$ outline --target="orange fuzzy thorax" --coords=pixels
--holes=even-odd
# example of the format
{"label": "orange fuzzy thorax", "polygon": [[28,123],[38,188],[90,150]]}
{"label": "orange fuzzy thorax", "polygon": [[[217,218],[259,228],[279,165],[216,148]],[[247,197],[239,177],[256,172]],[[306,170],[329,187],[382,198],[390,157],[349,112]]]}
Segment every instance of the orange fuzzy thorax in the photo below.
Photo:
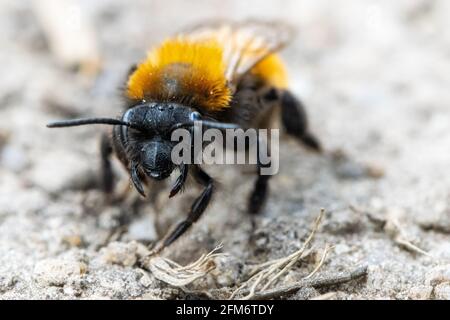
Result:
{"label": "orange fuzzy thorax", "polygon": [[145,100],[170,101],[184,103],[214,111],[227,107],[231,99],[231,93],[225,78],[225,66],[223,60],[223,51],[220,45],[214,41],[193,42],[180,38],[166,40],[160,46],[150,52],[146,60],[138,66],[128,79],[126,95],[132,100]]}

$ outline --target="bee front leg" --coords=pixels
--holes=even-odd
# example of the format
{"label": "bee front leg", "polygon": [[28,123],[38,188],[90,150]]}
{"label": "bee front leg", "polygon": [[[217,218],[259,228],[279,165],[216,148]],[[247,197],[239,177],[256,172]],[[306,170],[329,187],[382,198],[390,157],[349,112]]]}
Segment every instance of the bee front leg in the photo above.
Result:
{"label": "bee front leg", "polygon": [[186,181],[188,174],[188,165],[184,164],[183,163],[180,167],[180,175],[177,179],[175,183],[170,192],[169,197],[170,198],[176,195],[183,187]]}
{"label": "bee front leg", "polygon": [[302,104],[297,98],[288,91],[284,91],[282,95],[281,102],[281,114],[282,122],[288,134],[293,136],[299,140],[305,145],[315,151],[320,152],[321,150],[321,145],[319,140],[309,131],[307,117],[306,113]]}
{"label": "bee front leg", "polygon": [[181,222],[156,246],[152,252],[152,254],[156,254],[171,244],[187,231],[201,216],[204,212],[211,199],[214,189],[214,180],[204,171],[198,166],[194,164],[192,172],[193,176],[199,184],[203,185],[205,188],[201,194],[194,202],[188,215],[186,219]]}
{"label": "bee front leg", "polygon": [[135,188],[141,196],[145,198],[146,196],[142,183],[140,178],[138,169],[138,165],[136,162],[132,162],[131,165],[130,174],[131,180]]}

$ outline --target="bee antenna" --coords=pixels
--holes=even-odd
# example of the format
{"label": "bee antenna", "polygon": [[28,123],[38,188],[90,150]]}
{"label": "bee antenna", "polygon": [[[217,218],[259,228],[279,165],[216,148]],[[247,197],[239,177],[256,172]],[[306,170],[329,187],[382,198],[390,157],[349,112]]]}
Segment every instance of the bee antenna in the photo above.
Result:
{"label": "bee antenna", "polygon": [[240,126],[236,124],[232,123],[228,123],[218,122],[206,120],[201,120],[200,119],[199,124],[208,128],[223,129],[236,129],[240,128]]}
{"label": "bee antenna", "polygon": [[230,123],[225,123],[206,120],[197,120],[193,121],[186,122],[180,123],[178,123],[173,126],[172,125],[171,131],[173,131],[180,128],[188,128],[193,127],[197,124],[201,125],[207,128],[212,128],[221,130],[228,129],[236,129],[240,128],[240,126],[236,124]]}
{"label": "bee antenna", "polygon": [[52,122],[45,125],[49,128],[71,127],[76,126],[96,124],[117,125],[121,125],[134,128],[132,124],[131,123],[116,119],[110,118],[87,118],[83,119],[78,119],[58,121]]}

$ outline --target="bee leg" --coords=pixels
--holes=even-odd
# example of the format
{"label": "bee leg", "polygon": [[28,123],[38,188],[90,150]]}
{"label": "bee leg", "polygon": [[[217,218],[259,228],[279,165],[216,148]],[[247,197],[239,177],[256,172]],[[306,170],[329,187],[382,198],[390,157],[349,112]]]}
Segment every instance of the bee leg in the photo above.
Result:
{"label": "bee leg", "polygon": [[131,180],[135,188],[141,196],[145,198],[146,196],[141,180],[139,174],[138,170],[138,166],[136,162],[132,162],[131,165],[131,169],[130,174]]}
{"label": "bee leg", "polygon": [[184,164],[183,163],[180,167],[180,175],[177,179],[169,194],[169,198],[171,198],[177,194],[183,187],[186,181],[188,174],[188,165]]}
{"label": "bee leg", "polygon": [[269,191],[269,187],[268,182],[271,176],[269,175],[259,175],[255,183],[255,185],[251,195],[249,199],[248,208],[248,212],[252,214],[256,214],[260,212],[264,204],[267,197]]}
{"label": "bee leg", "polygon": [[211,199],[214,189],[214,180],[204,171],[198,166],[194,164],[193,169],[193,176],[199,184],[203,185],[205,188],[201,194],[194,202],[188,215],[186,219],[178,224],[161,242],[152,252],[154,254],[159,252],[171,244],[187,231],[201,216],[205,210]]}
{"label": "bee leg", "polygon": [[262,140],[258,134],[257,155],[257,160],[258,176],[254,186],[254,188],[250,196],[248,204],[248,212],[252,214],[256,214],[260,212],[264,204],[266,199],[269,192],[269,186],[268,182],[272,175],[263,174],[262,170],[265,168],[270,168],[271,163],[265,164],[261,163],[260,158],[259,150],[262,143],[265,143],[267,146],[267,142]]}
{"label": "bee leg", "polygon": [[104,192],[109,195],[112,193],[114,186],[114,174],[112,168],[110,157],[111,157],[113,150],[110,138],[106,134],[102,134],[100,145],[101,161],[101,187]]}
{"label": "bee leg", "polygon": [[292,135],[301,141],[305,145],[315,151],[321,152],[321,145],[319,141],[309,130],[308,125],[307,116],[302,103],[288,91],[284,91],[282,95],[281,102],[281,114],[282,122],[288,134]]}

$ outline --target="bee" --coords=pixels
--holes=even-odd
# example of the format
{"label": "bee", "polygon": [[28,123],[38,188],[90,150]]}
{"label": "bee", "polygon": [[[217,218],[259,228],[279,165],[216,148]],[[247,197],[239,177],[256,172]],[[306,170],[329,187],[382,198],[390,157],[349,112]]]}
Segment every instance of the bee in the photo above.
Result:
{"label": "bee", "polygon": [[[309,130],[307,118],[303,105],[288,89],[286,70],[277,52],[289,42],[292,36],[292,27],[276,22],[247,21],[239,23],[215,23],[196,26],[169,38],[149,52],[148,57],[130,71],[125,88],[126,108],[120,119],[110,118],[91,118],[60,121],[47,124],[51,128],[98,124],[113,125],[111,138],[104,136],[101,143],[102,171],[102,184],[105,192],[112,193],[114,181],[110,157],[114,153],[128,171],[133,185],[140,194],[145,197],[144,186],[148,187],[151,181],[167,179],[176,168],[179,174],[169,194],[170,198],[179,193],[190,174],[204,189],[193,203],[187,217],[168,232],[154,249],[157,253],[171,244],[187,231],[204,213],[215,190],[215,180],[197,164],[174,164],[171,159],[171,152],[175,143],[170,138],[174,128],[192,128],[197,121],[207,128],[225,129],[234,128],[268,128],[274,110],[279,110],[285,131],[313,150],[321,151],[320,141]],[[259,213],[269,192],[270,175],[260,174],[264,165],[257,159],[258,174],[248,202],[248,212]]]}

